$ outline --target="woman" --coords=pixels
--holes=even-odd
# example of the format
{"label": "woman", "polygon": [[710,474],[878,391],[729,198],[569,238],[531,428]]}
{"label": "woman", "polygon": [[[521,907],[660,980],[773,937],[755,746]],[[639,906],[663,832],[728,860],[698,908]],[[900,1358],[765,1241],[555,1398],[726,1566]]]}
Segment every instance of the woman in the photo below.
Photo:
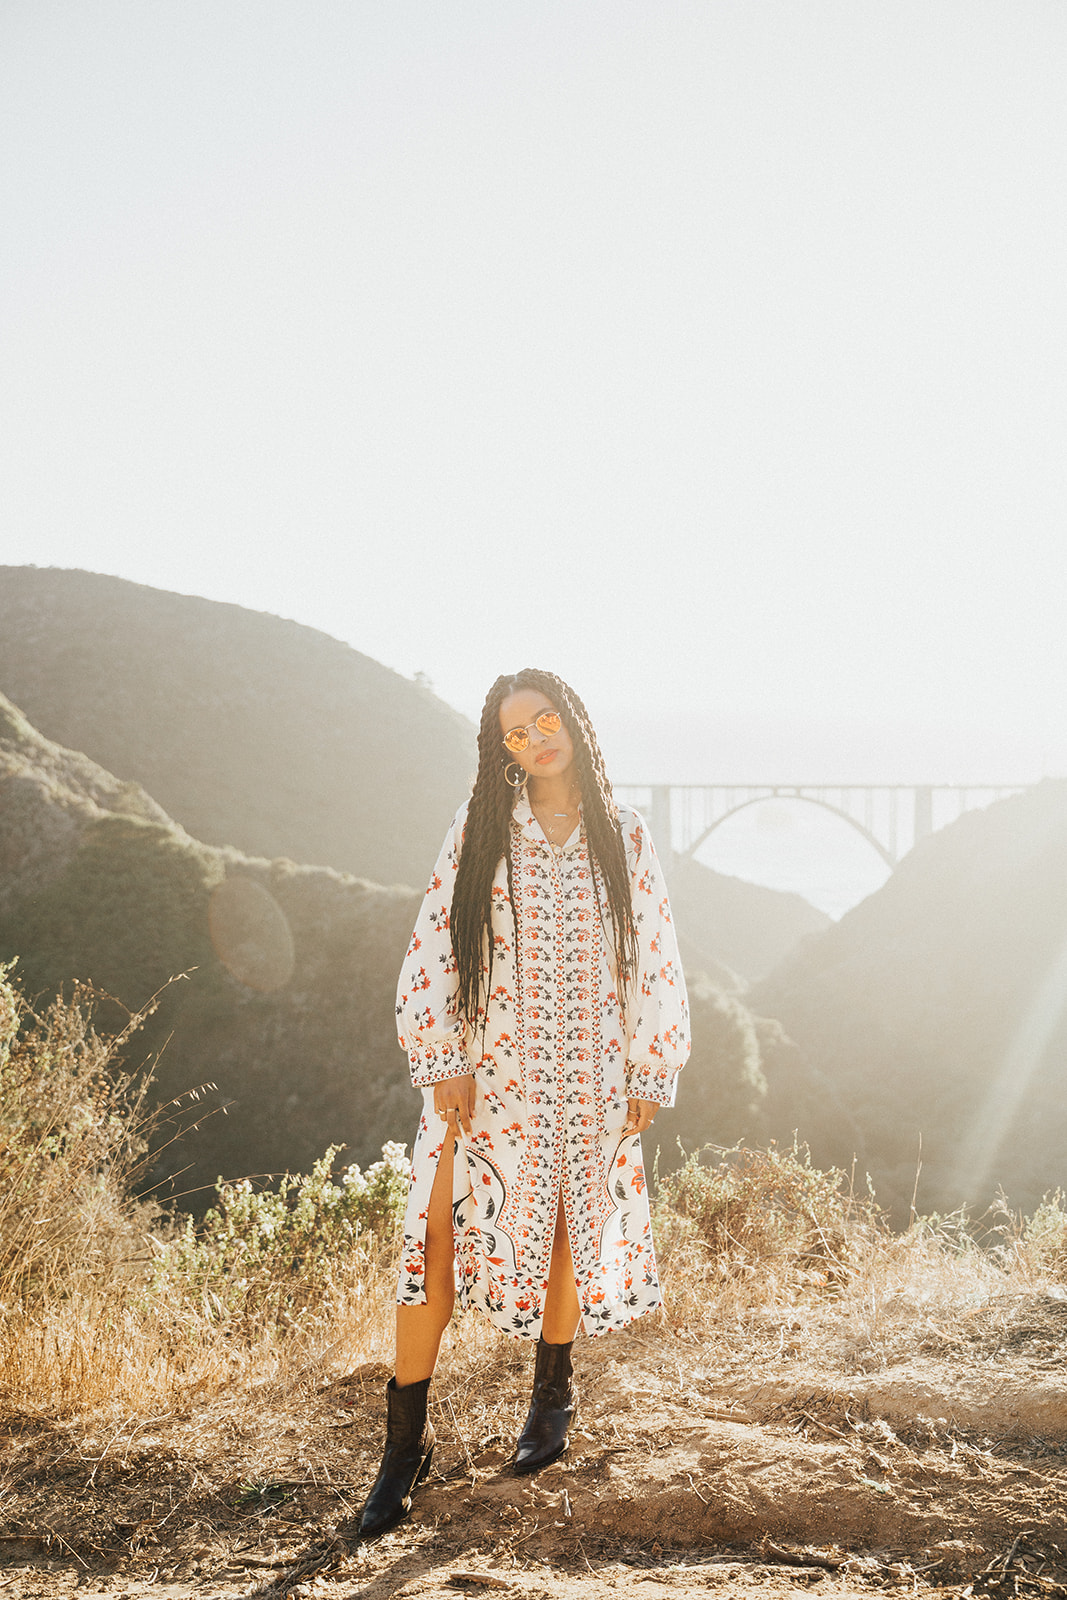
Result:
{"label": "woman", "polygon": [[411,1491],[429,1469],[435,1437],[426,1415],[428,1385],[453,1307],[456,1267],[463,1304],[478,1304],[505,1333],[538,1341],[531,1408],[512,1463],[516,1472],[533,1472],[563,1454],[574,1409],[570,1352],[579,1324],[592,1336],[619,1327],[660,1304],[639,1138],[661,1105],[673,1104],[675,1075],[689,1054],[686,995],[663,877],[639,814],[614,804],[589,716],[575,692],[549,672],[528,669],[496,680],[481,711],[478,770],[470,801],[458,812],[434,870],[402,970],[398,993],[399,1036],[425,1100],[414,1151],[398,1297],[396,1372],[388,1387],[388,1433],[382,1465],[362,1515],[361,1534],[380,1534],[409,1511]]}

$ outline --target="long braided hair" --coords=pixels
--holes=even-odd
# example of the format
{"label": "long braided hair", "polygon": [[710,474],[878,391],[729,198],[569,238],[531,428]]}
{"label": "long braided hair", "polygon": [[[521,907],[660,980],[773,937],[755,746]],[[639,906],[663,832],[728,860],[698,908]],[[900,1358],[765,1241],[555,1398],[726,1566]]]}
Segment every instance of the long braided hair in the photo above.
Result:
{"label": "long braided hair", "polygon": [[[491,987],[494,947],[491,923],[492,886],[500,858],[506,859],[509,893],[514,915],[515,897],[509,828],[516,793],[504,776],[510,758],[501,738],[499,711],[504,700],[517,689],[532,689],[543,693],[559,713],[573,744],[575,768],[581,792],[584,828],[590,854],[599,909],[610,913],[620,1002],[624,1002],[626,980],[636,970],[637,940],[632,908],[629,873],[621,827],[596,736],[582,700],[561,678],[542,670],[529,668],[496,679],[482,708],[478,737],[479,763],[468,812],[450,914],[451,939],[458,972],[460,1005],[471,1026],[482,1016]],[[487,970],[483,976],[483,955],[487,948]]]}

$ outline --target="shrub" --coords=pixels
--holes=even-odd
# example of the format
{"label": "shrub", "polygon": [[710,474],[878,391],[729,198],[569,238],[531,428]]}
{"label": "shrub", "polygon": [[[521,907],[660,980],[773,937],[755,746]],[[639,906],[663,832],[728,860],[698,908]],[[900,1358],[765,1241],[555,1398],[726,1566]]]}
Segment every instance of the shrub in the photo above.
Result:
{"label": "shrub", "polygon": [[365,1262],[395,1242],[406,1199],[409,1164],[403,1144],[385,1143],[381,1159],[364,1172],[353,1163],[334,1182],[331,1173],[339,1147],[331,1146],[307,1175],[285,1175],[276,1190],[255,1190],[250,1180],[217,1183],[217,1202],[198,1225],[187,1216],[176,1235],[158,1248],[149,1288],[152,1299],[195,1304],[212,1321],[237,1328],[278,1319],[285,1326],[305,1311],[329,1299],[332,1287],[354,1265]]}
{"label": "shrub", "polygon": [[803,1280],[819,1283],[837,1282],[848,1275],[852,1241],[862,1224],[874,1220],[870,1202],[860,1208],[844,1189],[845,1175],[835,1168],[824,1172],[812,1166],[808,1149],[795,1144],[785,1151],[772,1144],[762,1151],[740,1147],[718,1152],[720,1159],[712,1166],[701,1161],[701,1152],[690,1154],[679,1169],[659,1180],[655,1218],[658,1239],[665,1252],[696,1249],[718,1266],[723,1275],[751,1272],[770,1263]]}
{"label": "shrub", "polygon": [[1064,1192],[1058,1188],[1051,1193],[1045,1195],[1031,1217],[1023,1222],[1022,1241],[1036,1267],[1051,1276],[1062,1277],[1067,1273],[1067,1215]]}

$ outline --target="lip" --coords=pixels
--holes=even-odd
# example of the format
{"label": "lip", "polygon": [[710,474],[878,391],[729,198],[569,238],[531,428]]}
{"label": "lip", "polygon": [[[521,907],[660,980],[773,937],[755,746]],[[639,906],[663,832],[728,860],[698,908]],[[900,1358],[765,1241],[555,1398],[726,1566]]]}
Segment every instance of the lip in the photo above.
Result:
{"label": "lip", "polygon": [[558,754],[557,749],[551,748],[536,756],[536,764],[546,764],[555,759]]}

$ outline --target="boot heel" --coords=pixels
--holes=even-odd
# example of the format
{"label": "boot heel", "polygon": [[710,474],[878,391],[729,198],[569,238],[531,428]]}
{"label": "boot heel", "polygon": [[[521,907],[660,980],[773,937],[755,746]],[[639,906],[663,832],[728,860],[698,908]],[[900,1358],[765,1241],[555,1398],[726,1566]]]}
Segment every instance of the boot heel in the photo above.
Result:
{"label": "boot heel", "polygon": [[425,1456],[423,1463],[412,1485],[412,1489],[424,1480],[429,1473],[431,1467],[434,1451],[434,1447],[432,1443]]}

